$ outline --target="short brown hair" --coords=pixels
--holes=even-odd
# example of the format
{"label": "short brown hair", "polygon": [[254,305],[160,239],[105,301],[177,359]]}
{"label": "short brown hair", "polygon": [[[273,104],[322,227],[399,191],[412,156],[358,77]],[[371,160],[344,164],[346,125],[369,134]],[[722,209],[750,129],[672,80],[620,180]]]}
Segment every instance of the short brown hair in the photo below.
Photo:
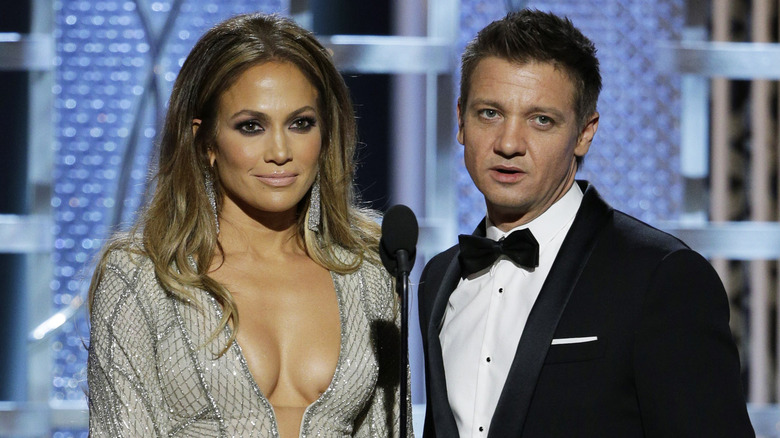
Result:
{"label": "short brown hair", "polygon": [[493,22],[480,31],[474,39],[468,43],[462,56],[460,92],[461,106],[465,106],[470,88],[472,75],[480,61],[488,57],[494,57],[522,64],[530,62],[549,62],[560,68],[568,75],[575,85],[575,109],[580,125],[583,127],[589,116],[596,112],[597,101],[601,88],[601,79],[595,45],[577,29],[568,18],[562,18],[553,14],[536,10],[525,9],[517,12],[510,12],[503,18]]}

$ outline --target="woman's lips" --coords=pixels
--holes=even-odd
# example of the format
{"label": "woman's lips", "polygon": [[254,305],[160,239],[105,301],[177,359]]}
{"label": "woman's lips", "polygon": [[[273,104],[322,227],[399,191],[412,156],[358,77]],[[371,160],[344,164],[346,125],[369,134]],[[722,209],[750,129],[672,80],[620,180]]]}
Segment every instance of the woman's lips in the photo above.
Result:
{"label": "woman's lips", "polygon": [[291,185],[296,181],[298,174],[285,172],[283,173],[278,173],[258,175],[255,176],[257,179],[266,184],[275,187],[285,187]]}

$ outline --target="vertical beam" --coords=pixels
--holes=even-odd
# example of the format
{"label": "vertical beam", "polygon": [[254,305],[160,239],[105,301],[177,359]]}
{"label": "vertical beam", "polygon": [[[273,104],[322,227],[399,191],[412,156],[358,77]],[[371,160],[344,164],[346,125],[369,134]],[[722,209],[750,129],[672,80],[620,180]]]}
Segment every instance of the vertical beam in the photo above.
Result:
{"label": "vertical beam", "polygon": [[[711,208],[710,213],[712,221],[729,221],[728,206],[728,192],[729,170],[728,161],[729,145],[729,101],[730,85],[726,78],[714,78],[712,85],[712,141],[711,152],[712,156],[711,179]],[[728,41],[730,37],[730,0],[713,0],[712,5],[713,28],[712,37],[714,41]],[[720,273],[722,277],[726,274],[725,269]]]}
{"label": "vertical beam", "polygon": [[[360,73],[343,75],[350,92],[357,117],[359,144],[357,154],[359,162],[355,177],[355,181],[361,200],[369,203],[373,208],[382,209],[389,203],[390,184],[390,168],[388,164],[390,160],[391,142],[390,126],[387,122],[390,116],[391,100],[390,76],[383,74],[366,74]],[[387,35],[391,33],[391,13],[393,6],[389,0],[376,0],[369,2],[353,2],[346,0],[308,0],[308,7],[311,12],[313,32],[318,35]]]}
{"label": "vertical beam", "polygon": [[[780,401],[780,363],[776,359],[775,378],[775,402]],[[775,311],[776,315],[780,315],[780,300],[777,295],[780,290],[780,276],[777,277],[775,285]],[[775,131],[775,138],[771,147],[776,151],[780,150],[780,132]],[[780,323],[776,325],[775,331],[776,339],[776,355],[780,353],[780,337],[777,336],[780,331]],[[780,19],[780,4],[778,4],[774,13],[775,20]],[[777,161],[780,156],[780,154],[776,154],[775,169],[780,169],[780,161]],[[780,211],[775,210],[776,217],[780,217]],[[776,126],[780,128],[780,121],[775,120]],[[779,269],[778,261],[775,261],[774,267]],[[780,199],[776,199],[777,206],[780,208]],[[780,35],[775,35],[776,41],[780,40]],[[775,110],[780,111],[780,102]],[[780,181],[776,180],[774,182],[780,186]]]}
{"label": "vertical beam", "polygon": [[[750,263],[750,276],[752,280],[750,295],[750,347],[751,360],[750,401],[758,403],[766,403],[770,401],[771,369],[769,355],[770,348],[769,331],[770,322],[769,311],[770,279],[769,262],[765,260],[757,260]],[[754,80],[751,84],[750,106],[751,136],[750,178],[749,182],[750,192],[751,221],[770,221],[769,154],[770,108],[769,82],[765,80]],[[770,38],[770,0],[755,0],[753,4],[751,22],[752,42],[768,42]]]}
{"label": "vertical beam", "polygon": [[[710,220],[714,222],[724,222],[730,220],[729,209],[729,145],[730,141],[729,130],[730,113],[729,111],[731,86],[727,78],[714,78],[712,82],[711,139]],[[712,40],[717,41],[730,41],[730,0],[712,0]],[[731,302],[734,294],[734,289],[730,287],[730,278],[727,259],[713,259],[712,263],[725,285]],[[736,320],[732,316],[731,321]]]}
{"label": "vertical beam", "polygon": [[[390,194],[391,204],[402,203],[410,207],[419,218],[423,216],[425,204],[425,158],[427,146],[426,141],[426,76],[419,74],[399,74],[391,77],[390,139],[391,143],[390,158]],[[417,404],[425,402],[423,355],[420,336],[415,334],[420,333],[419,320],[414,316],[418,313],[417,300],[412,300],[409,304],[409,365],[412,373],[411,392],[412,402]],[[407,36],[422,36],[427,34],[426,22],[427,11],[423,10],[419,2],[412,0],[400,0],[392,3],[393,11],[392,31],[394,35]],[[418,276],[425,261],[423,257],[418,257],[416,261]],[[416,284],[415,278],[411,283]]]}
{"label": "vertical beam", "polygon": [[[440,251],[455,242],[457,226],[457,206],[455,164],[455,150],[458,146],[455,137],[456,113],[455,104],[456,88],[455,79],[460,63],[455,60],[451,74],[428,79],[428,114],[432,116],[427,120],[426,171],[426,215],[431,225],[435,225],[439,231],[436,245]],[[460,23],[460,0],[430,0],[428,4],[428,36],[445,39],[454,46],[461,28]],[[453,53],[454,58],[459,59],[459,53]]]}
{"label": "vertical beam", "polygon": [[[30,72],[29,103],[30,101],[29,119],[33,121],[27,129],[29,143],[28,176],[31,189],[30,214],[51,217],[52,213],[51,201],[53,192],[54,144],[53,119],[54,97],[52,92],[54,80],[54,70]],[[26,329],[28,333],[36,325],[50,317],[53,309],[51,283],[53,276],[53,260],[50,252],[27,254],[28,265],[26,281],[27,287],[27,303],[36,303],[29,306],[29,319],[32,324]],[[45,341],[28,348],[27,357],[27,388],[28,402],[47,402],[51,394],[53,354],[50,341]],[[31,33],[53,35],[54,13],[51,0],[30,0],[32,8],[31,21]]]}
{"label": "vertical beam", "polygon": [[[0,116],[0,132],[4,133],[0,141],[0,148],[3,152],[3,158],[0,162],[0,185],[3,189],[3,195],[0,199],[0,214],[27,214],[29,210],[28,201],[28,147],[27,128],[29,121],[29,73],[25,71],[0,71]],[[3,303],[0,309],[0,359],[0,400],[26,401],[26,352],[27,302],[25,278],[26,256],[21,254],[1,254],[0,259],[0,299]],[[0,20],[0,32],[13,32],[25,34],[30,33],[30,3],[24,0],[4,4]],[[48,119],[42,123],[51,123]]]}
{"label": "vertical beam", "polygon": [[[391,150],[390,154],[391,164],[391,203],[405,203],[419,216],[424,212],[425,195],[426,107],[426,76],[418,74],[400,74],[392,76],[391,119]],[[399,0],[392,3],[394,17],[392,26],[394,35],[407,36],[423,36],[427,33],[426,23],[427,11],[422,10],[420,3],[414,0]]]}
{"label": "vertical beam", "polygon": [[[683,211],[680,220],[686,223],[705,224],[708,218],[707,191],[707,181],[709,174],[709,142],[710,138],[709,105],[710,81],[705,76],[692,74],[683,74],[681,84],[681,107],[680,126],[681,130],[680,153],[680,171],[684,186]],[[689,0],[686,4],[686,21],[682,36],[684,41],[706,41],[708,37],[705,0]]]}

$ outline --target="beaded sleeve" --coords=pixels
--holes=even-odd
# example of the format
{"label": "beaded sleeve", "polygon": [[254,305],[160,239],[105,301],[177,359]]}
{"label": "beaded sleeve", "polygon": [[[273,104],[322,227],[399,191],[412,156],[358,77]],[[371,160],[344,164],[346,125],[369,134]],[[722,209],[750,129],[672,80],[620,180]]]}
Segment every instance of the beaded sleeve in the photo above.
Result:
{"label": "beaded sleeve", "polygon": [[135,436],[141,432],[144,436],[161,436],[165,418],[161,389],[157,383],[154,355],[156,347],[156,335],[153,331],[152,302],[142,302],[134,292],[139,271],[124,272],[119,266],[127,264],[129,260],[120,261],[117,254],[113,254],[107,263],[92,305],[91,328],[88,365],[90,421],[91,437],[116,437]]}

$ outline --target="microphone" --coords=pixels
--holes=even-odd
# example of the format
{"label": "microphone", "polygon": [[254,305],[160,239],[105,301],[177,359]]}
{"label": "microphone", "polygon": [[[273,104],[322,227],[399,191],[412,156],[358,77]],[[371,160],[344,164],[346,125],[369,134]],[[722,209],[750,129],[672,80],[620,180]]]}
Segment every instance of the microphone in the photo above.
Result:
{"label": "microphone", "polygon": [[416,247],[419,231],[416,217],[410,208],[401,203],[390,208],[384,216],[381,227],[380,252],[380,258],[384,266],[391,275],[396,276],[402,273],[408,274],[412,269],[416,255]]}
{"label": "microphone", "polygon": [[399,204],[390,208],[385,215],[381,226],[382,234],[380,241],[380,258],[385,268],[396,280],[396,292],[400,298],[401,331],[400,335],[399,379],[401,407],[399,421],[400,436],[407,436],[408,424],[407,411],[405,407],[408,399],[408,390],[407,386],[408,352],[409,274],[414,264],[419,229],[415,215],[409,207]]}

